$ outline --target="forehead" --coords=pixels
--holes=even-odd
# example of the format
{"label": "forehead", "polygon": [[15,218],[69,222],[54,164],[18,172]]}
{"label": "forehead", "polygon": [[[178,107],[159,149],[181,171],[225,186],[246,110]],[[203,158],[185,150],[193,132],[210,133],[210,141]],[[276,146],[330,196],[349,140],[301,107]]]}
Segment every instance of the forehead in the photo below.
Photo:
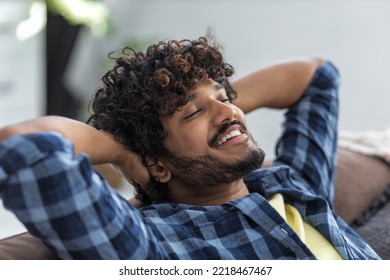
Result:
{"label": "forehead", "polygon": [[196,87],[192,90],[187,93],[187,98],[188,102],[195,100],[199,97],[200,94],[210,92],[210,93],[218,91],[224,88],[222,85],[210,79],[209,79],[205,82],[201,83]]}

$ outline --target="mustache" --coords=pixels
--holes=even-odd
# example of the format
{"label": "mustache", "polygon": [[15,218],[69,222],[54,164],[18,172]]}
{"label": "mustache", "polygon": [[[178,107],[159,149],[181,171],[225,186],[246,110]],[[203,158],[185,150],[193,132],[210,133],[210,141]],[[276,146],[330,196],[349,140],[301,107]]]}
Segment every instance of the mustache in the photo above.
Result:
{"label": "mustache", "polygon": [[238,125],[245,131],[247,130],[246,127],[241,121],[237,120],[230,121],[232,122],[222,124],[218,129],[217,133],[213,136],[209,142],[209,145],[212,146],[216,146],[219,136],[227,131],[230,126],[234,125]]}

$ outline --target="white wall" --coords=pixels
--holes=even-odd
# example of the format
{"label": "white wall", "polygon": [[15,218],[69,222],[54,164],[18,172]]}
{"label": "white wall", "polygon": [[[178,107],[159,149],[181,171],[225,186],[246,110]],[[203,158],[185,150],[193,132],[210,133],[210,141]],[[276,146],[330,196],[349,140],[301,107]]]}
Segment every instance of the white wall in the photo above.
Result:
{"label": "white wall", "polygon": [[16,29],[19,22],[28,18],[29,16],[27,1],[0,0],[0,5],[0,112],[0,127],[7,124],[38,116],[42,114],[45,106],[44,101],[45,96],[44,91],[44,37],[42,33],[25,41],[19,40],[16,35]]}
{"label": "white wall", "polygon": [[[0,0],[0,128],[4,125],[43,115],[45,105],[44,100],[45,96],[44,91],[44,38],[42,33],[26,41],[20,41],[16,36],[16,30],[17,24],[23,20],[27,19],[29,15],[27,1],[4,0]],[[24,231],[24,226],[16,219],[12,213],[4,210],[0,200],[0,238],[19,232]]]}

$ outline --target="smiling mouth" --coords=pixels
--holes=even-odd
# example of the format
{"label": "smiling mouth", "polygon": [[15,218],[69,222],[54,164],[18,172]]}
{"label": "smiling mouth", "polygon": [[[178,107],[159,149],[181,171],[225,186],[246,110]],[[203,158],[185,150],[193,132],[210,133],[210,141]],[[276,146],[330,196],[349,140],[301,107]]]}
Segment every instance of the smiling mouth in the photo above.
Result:
{"label": "smiling mouth", "polygon": [[225,135],[216,143],[216,147],[223,145],[223,144],[229,140],[234,138],[243,134],[240,130],[236,129],[234,130],[233,130]]}
{"label": "smiling mouth", "polygon": [[231,140],[243,134],[245,134],[244,131],[245,131],[245,127],[240,121],[236,120],[232,122],[227,124],[222,125],[219,129],[217,134],[212,139],[210,142],[211,146],[216,147],[218,147]]}

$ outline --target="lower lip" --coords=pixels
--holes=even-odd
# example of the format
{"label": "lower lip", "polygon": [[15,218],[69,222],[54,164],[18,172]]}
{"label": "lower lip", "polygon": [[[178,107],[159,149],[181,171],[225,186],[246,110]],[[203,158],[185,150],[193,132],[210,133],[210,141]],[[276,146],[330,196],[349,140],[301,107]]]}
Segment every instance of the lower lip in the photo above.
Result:
{"label": "lower lip", "polygon": [[248,137],[246,134],[242,134],[240,135],[230,139],[221,145],[217,148],[232,144],[240,143],[246,141],[247,141]]}

